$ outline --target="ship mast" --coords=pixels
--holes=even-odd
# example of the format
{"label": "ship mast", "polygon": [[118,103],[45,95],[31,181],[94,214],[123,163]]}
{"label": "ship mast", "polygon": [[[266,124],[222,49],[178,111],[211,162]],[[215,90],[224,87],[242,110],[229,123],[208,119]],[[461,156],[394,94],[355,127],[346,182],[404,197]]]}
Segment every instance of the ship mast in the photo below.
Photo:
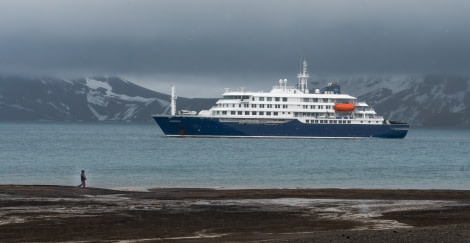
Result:
{"label": "ship mast", "polygon": [[299,80],[299,88],[301,92],[305,93],[309,93],[307,86],[307,82],[308,82],[309,75],[307,72],[307,63],[304,59],[303,64],[303,66],[302,73],[299,73],[297,76]]}
{"label": "ship mast", "polygon": [[176,114],[176,100],[177,98],[175,94],[175,86],[173,85],[171,85],[171,101],[170,108],[171,106],[171,111],[170,115],[173,116]]}

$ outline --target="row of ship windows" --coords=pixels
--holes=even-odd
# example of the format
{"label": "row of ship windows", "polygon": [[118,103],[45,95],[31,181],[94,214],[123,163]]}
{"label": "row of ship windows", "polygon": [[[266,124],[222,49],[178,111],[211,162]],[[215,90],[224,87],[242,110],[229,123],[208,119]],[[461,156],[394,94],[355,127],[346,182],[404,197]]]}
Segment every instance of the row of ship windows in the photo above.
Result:
{"label": "row of ship windows", "polygon": [[[269,116],[273,115],[274,116],[278,116],[280,112],[274,111],[215,111],[214,115],[229,115],[227,114],[234,115],[256,115],[265,116],[263,115]],[[336,116],[331,116],[332,113],[315,113],[305,112],[307,113],[299,112],[294,112],[294,117],[308,117],[323,118],[344,119],[352,119],[352,117],[350,116],[343,116],[345,117],[340,116],[334,117]],[[286,114],[287,113],[282,111],[282,115]],[[292,112],[287,112],[288,115],[292,114],[290,113]]]}
{"label": "row of ship windows", "polygon": [[327,123],[334,124],[351,124],[351,120],[306,120],[306,123],[324,124],[329,124]]}
{"label": "row of ship windows", "polygon": [[[306,120],[306,123],[325,124],[351,124],[351,120]],[[379,121],[375,121],[376,124],[380,123]],[[373,123],[373,121],[368,121],[368,123]],[[362,123],[364,123],[364,121],[359,122]]]}
{"label": "row of ship windows", "polygon": [[[278,102],[282,100],[283,102],[287,102],[288,100],[288,98],[286,97],[258,97],[258,101],[273,101],[274,98],[274,101],[278,101]],[[250,96],[224,96],[224,99],[232,99],[243,100],[241,101],[250,99]],[[251,97],[252,102],[253,101],[255,101],[255,97]]]}
{"label": "row of ship windows", "polygon": [[[327,109],[331,109],[334,107],[330,105],[302,105],[302,108],[305,109]],[[251,109],[252,108],[273,108],[273,104],[258,104],[260,105],[255,104],[251,104]],[[242,107],[242,103],[238,105],[239,108],[249,108],[250,106],[249,104],[243,104],[243,107]],[[274,108],[280,109],[282,105],[278,104],[274,104]],[[228,104],[223,104],[219,107],[230,107],[230,105]],[[289,106],[284,104],[282,107],[283,109],[287,109],[288,107]],[[231,107],[234,108],[236,104],[232,104]]]}
{"label": "row of ship windows", "polygon": [[[278,116],[279,113],[277,112],[272,112],[268,111],[266,112],[262,111],[256,112],[258,111],[251,111],[253,112],[247,111],[232,111],[231,110],[230,115],[263,115],[272,116],[270,115]],[[228,114],[228,111],[216,111],[216,115],[221,115],[219,114],[226,115]],[[290,115],[290,112],[289,113]]]}
{"label": "row of ship windows", "polygon": [[[258,99],[258,101],[273,101],[273,100],[278,102],[280,101],[285,102],[289,101],[287,97],[257,97]],[[302,101],[305,102],[319,102],[328,103],[330,100],[327,98],[302,98]],[[224,96],[224,99],[229,99],[245,100],[249,100],[250,98],[250,96]],[[255,97],[253,95],[250,100],[255,101]],[[335,100],[331,99],[331,102],[333,102]],[[343,102],[345,100],[343,100],[339,102]]]}

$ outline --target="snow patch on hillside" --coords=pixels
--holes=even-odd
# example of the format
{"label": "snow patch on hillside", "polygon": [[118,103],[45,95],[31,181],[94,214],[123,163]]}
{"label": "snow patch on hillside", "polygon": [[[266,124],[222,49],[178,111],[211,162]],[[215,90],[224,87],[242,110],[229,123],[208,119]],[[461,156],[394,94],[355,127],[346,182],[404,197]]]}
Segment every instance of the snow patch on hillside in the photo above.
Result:
{"label": "snow patch on hillside", "polygon": [[74,82],[71,81],[67,79],[63,79],[64,82],[70,84],[70,85],[74,85]]}
{"label": "snow patch on hillside", "polygon": [[138,96],[133,97],[121,94],[117,94],[110,92],[109,95],[110,97],[119,99],[131,102],[139,102],[146,103],[151,102],[157,99],[153,98],[146,98]]}
{"label": "snow patch on hillside", "polygon": [[61,102],[57,104],[59,105],[56,105],[56,104],[52,102],[48,102],[48,105],[52,106],[54,109],[64,113],[68,115],[70,115],[70,107],[69,107],[63,103]]}
{"label": "snow patch on hillside", "polygon": [[99,88],[102,88],[111,92],[112,88],[109,84],[105,82],[99,81],[93,79],[87,78],[86,80],[86,84],[90,89],[94,89],[95,90]]}
{"label": "snow patch on hillside", "polygon": [[139,106],[135,104],[130,104],[132,105],[126,105],[127,110],[125,112],[123,117],[121,117],[125,120],[131,119],[139,108]]}
{"label": "snow patch on hillside", "polygon": [[24,110],[26,111],[33,112],[33,110],[28,108],[26,108],[20,105],[16,104],[8,104],[6,105],[5,106],[5,107],[16,108],[14,109]]}
{"label": "snow patch on hillside", "polygon": [[163,107],[171,105],[170,104],[170,102],[166,100],[158,99],[155,100],[159,103],[159,105]]}
{"label": "snow patch on hillside", "polygon": [[319,85],[310,85],[310,88],[321,88],[328,83],[336,83],[340,84],[342,93],[351,95],[356,97],[361,96],[379,89],[389,89],[394,94],[412,87],[423,80],[422,76],[414,75],[377,75],[373,76],[369,75],[331,75],[320,77],[310,79]]}
{"label": "snow patch on hillside", "polygon": [[93,104],[101,106],[106,107],[108,103],[108,99],[107,101],[106,97],[102,96],[100,92],[92,90],[87,94],[87,102],[91,104]]}
{"label": "snow patch on hillside", "polygon": [[420,104],[422,104],[426,102],[429,98],[430,97],[426,94],[423,94],[415,97],[415,101],[416,101]]}
{"label": "snow patch on hillside", "polygon": [[100,121],[102,121],[106,120],[107,116],[103,115],[100,115],[89,103],[88,106],[89,109],[96,118]]}
{"label": "snow patch on hillside", "polygon": [[[92,90],[96,90],[100,88],[105,89],[106,91],[106,96],[110,97],[111,98],[119,99],[130,102],[138,102],[147,103],[151,102],[155,100],[155,98],[146,98],[138,96],[133,96],[135,97],[124,95],[126,94],[117,94],[113,92],[112,91],[112,86],[105,82],[92,79],[86,79],[86,85]],[[97,95],[94,95],[90,96],[91,101],[96,102],[95,104],[103,105],[103,99],[99,99],[95,96]],[[132,83],[126,80],[121,80],[126,83]],[[91,92],[89,93],[96,94],[96,92]]]}

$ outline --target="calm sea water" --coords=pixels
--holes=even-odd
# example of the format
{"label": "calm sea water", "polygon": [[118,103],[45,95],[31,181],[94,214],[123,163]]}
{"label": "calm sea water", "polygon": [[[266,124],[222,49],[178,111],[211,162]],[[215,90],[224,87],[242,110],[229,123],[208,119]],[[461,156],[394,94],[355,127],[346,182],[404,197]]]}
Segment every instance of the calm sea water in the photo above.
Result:
{"label": "calm sea water", "polygon": [[470,189],[470,130],[434,129],[412,128],[405,139],[237,139],[165,138],[156,124],[125,124],[45,123],[0,123],[0,184],[35,184],[78,185],[80,170],[86,169],[88,186],[123,189],[140,189],[158,187],[262,188],[373,188]]}

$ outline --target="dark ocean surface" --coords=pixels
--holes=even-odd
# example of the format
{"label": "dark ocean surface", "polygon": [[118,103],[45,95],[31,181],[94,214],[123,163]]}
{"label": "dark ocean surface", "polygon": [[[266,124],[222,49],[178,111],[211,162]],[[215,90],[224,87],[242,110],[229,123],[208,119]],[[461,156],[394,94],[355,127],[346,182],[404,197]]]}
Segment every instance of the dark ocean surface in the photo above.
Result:
{"label": "dark ocean surface", "polygon": [[86,170],[88,186],[121,189],[142,189],[160,187],[259,188],[339,188],[434,189],[470,189],[470,130],[463,129],[411,128],[406,139],[265,139],[213,138],[165,138],[156,124],[100,123],[13,123],[1,122],[0,127],[0,184],[78,185],[80,181],[80,170]]}

